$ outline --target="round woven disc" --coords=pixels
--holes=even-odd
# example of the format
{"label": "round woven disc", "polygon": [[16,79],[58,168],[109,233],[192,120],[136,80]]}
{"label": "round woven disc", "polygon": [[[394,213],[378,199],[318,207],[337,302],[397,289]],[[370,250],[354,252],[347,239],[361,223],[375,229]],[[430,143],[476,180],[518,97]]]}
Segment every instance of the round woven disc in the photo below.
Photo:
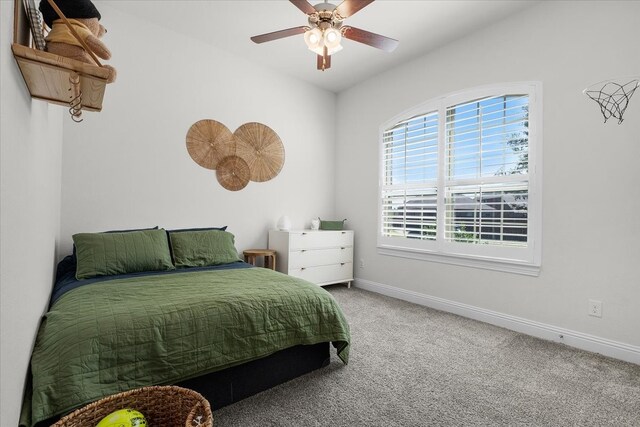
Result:
{"label": "round woven disc", "polygon": [[234,137],[236,145],[236,155],[245,160],[248,165],[251,172],[251,180],[257,182],[262,182],[267,181],[277,176],[283,167],[285,155],[284,151],[284,147],[278,135],[271,129],[265,125],[258,123],[252,122],[241,125],[234,133]]}
{"label": "round woven disc", "polygon": [[199,165],[208,169],[216,169],[218,163],[224,158],[235,153],[233,140],[233,136],[229,129],[224,125],[214,120],[199,120],[191,126],[187,134],[186,139],[187,149],[192,159]]}
{"label": "round woven disc", "polygon": [[216,174],[218,182],[226,189],[232,191],[237,191],[243,189],[248,183],[250,179],[250,169],[246,162],[238,156],[233,155],[226,157],[219,162],[217,166]]}

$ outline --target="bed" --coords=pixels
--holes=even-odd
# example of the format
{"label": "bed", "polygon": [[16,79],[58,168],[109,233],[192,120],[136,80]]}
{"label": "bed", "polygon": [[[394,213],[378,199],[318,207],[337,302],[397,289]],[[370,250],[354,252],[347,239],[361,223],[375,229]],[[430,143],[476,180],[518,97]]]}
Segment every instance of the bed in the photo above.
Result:
{"label": "bed", "polygon": [[[20,424],[30,427],[105,396],[141,386],[167,384],[180,384],[196,388],[213,384],[211,380],[242,368],[257,369],[266,361],[272,364],[287,363],[287,352],[314,351],[331,342],[338,356],[346,365],[349,355],[349,327],[338,305],[329,293],[316,285],[268,269],[253,267],[239,260],[234,247],[226,262],[202,266],[210,261],[181,264],[175,251],[178,246],[169,238],[171,268],[163,252],[165,269],[148,271],[140,259],[148,256],[149,248],[137,249],[136,269],[116,267],[117,274],[102,274],[86,278],[79,273],[86,268],[87,252],[78,245],[78,255],[67,257],[60,264],[50,306],[41,323],[31,361],[31,380],[26,392]],[[113,259],[132,254],[117,254],[131,250],[130,236],[120,240],[125,233],[112,233],[119,236],[97,237],[99,241],[107,240],[106,253],[96,257],[96,250],[89,256],[94,270],[99,263],[113,264]],[[197,233],[200,247],[212,230]],[[159,232],[153,229],[155,245],[163,250]],[[206,243],[195,252],[220,250]]]}

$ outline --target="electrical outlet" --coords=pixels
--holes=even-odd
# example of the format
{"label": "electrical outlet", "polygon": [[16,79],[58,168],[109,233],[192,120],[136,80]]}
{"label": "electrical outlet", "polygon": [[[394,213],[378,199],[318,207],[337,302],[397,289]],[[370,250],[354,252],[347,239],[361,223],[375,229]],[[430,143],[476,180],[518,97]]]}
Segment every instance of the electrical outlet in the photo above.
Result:
{"label": "electrical outlet", "polygon": [[602,318],[602,303],[601,301],[593,300],[589,300],[588,303],[588,314],[591,316]]}
{"label": "electrical outlet", "polygon": [[364,260],[362,257],[359,261],[359,266],[361,269],[364,268],[365,264]]}

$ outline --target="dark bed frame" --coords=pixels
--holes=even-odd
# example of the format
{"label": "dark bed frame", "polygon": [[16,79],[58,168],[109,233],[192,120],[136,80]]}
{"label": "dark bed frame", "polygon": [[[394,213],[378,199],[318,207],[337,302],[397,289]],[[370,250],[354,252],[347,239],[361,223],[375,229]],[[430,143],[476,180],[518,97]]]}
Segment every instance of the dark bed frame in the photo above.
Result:
{"label": "dark bed frame", "polygon": [[[240,365],[177,383],[176,385],[198,391],[209,401],[213,410],[218,409],[305,374],[326,366],[330,363],[330,342],[311,345],[300,345],[285,349],[263,358]],[[47,420],[37,423],[35,427],[47,427],[58,421],[61,417],[54,417]]]}
{"label": "dark bed frame", "polygon": [[198,391],[210,402],[212,409],[218,409],[320,368],[327,366],[330,362],[329,343],[322,343],[313,345],[301,345],[282,350],[264,358],[175,384],[180,386]]}

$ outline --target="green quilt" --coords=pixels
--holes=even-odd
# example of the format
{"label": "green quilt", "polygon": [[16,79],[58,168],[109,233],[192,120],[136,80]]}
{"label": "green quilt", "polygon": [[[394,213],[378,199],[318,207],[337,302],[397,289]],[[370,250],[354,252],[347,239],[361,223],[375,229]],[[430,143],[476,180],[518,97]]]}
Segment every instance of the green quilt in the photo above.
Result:
{"label": "green quilt", "polygon": [[21,425],[29,426],[55,415],[61,414],[105,396],[141,386],[169,384],[261,358],[280,350],[297,345],[332,341],[342,362],[348,363],[350,334],[346,319],[332,296],[322,288],[304,281],[263,268],[187,272],[115,280],[87,285],[73,290],[62,296],[45,316],[39,331],[31,360],[32,380],[21,418]]}

